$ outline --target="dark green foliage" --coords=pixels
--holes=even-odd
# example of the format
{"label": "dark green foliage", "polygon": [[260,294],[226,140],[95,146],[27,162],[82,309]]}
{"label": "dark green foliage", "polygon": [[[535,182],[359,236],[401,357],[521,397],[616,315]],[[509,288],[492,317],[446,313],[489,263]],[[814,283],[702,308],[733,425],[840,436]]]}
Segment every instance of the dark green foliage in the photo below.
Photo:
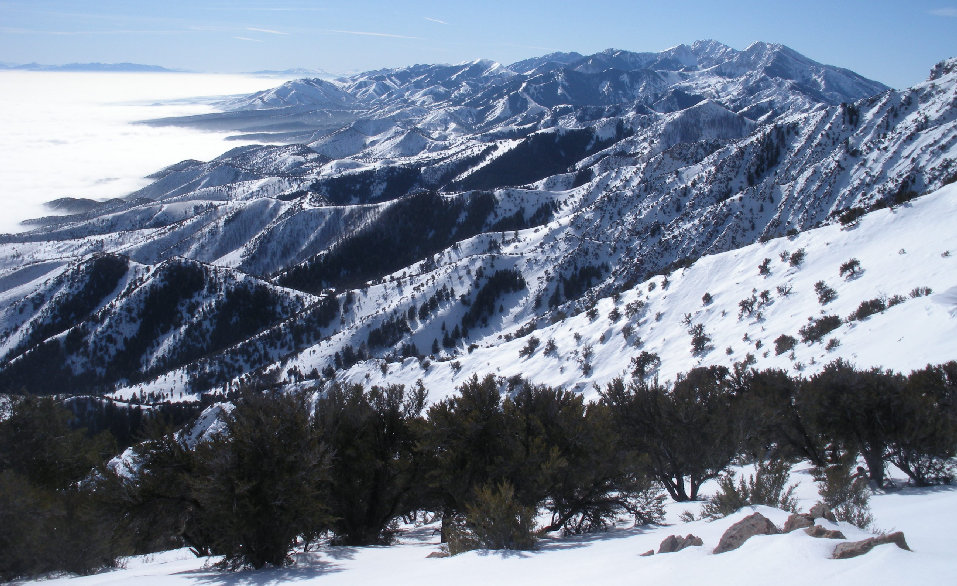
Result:
{"label": "dark green foliage", "polygon": [[475,488],[508,479],[508,469],[513,455],[497,382],[491,374],[481,380],[474,376],[459,388],[459,393],[431,406],[428,411],[429,424],[424,444],[429,452],[431,463],[427,478],[429,487],[438,509],[443,510],[443,541],[447,540],[454,513],[464,514],[466,504],[471,501]]}
{"label": "dark green foliage", "polygon": [[790,266],[795,267],[800,267],[803,263],[806,256],[806,252],[804,248],[800,248],[789,256],[789,262]]}
{"label": "dark green foliage", "polygon": [[283,318],[283,311],[273,293],[262,283],[242,283],[225,291],[222,300],[217,306],[212,329],[209,335],[208,343],[204,345],[204,350],[215,352],[245,339],[263,330]]}
{"label": "dark green foliage", "polygon": [[655,353],[644,350],[631,359],[632,377],[641,380],[645,380],[658,369],[661,363],[660,357]]}
{"label": "dark green foliage", "polygon": [[887,308],[887,304],[883,298],[876,298],[861,302],[858,308],[853,313],[848,316],[848,321],[862,320],[874,314],[882,312]]}
{"label": "dark green foliage", "polygon": [[[494,209],[495,199],[492,193],[477,192],[455,197],[444,197],[434,192],[422,191],[396,201],[384,209],[369,225],[346,237],[326,252],[279,276],[279,284],[315,293],[329,287],[340,288],[358,287],[371,280],[412,264],[453,244],[481,232]],[[389,254],[369,254],[369,251],[389,251]]]}
{"label": "dark green foliage", "polygon": [[819,318],[810,320],[810,322],[798,330],[803,342],[808,343],[812,343],[820,341],[828,333],[841,326],[842,322],[838,316],[832,315],[826,315]]}
{"label": "dark green foliage", "polygon": [[405,316],[401,315],[394,316],[385,319],[377,326],[370,330],[367,339],[369,348],[377,348],[391,347],[401,340],[405,334],[411,333],[411,328]]}
{"label": "dark green foliage", "polygon": [[784,128],[775,126],[772,130],[762,135],[754,144],[754,154],[748,166],[747,180],[749,186],[755,185],[779,163],[782,151],[786,147],[787,134]]}
{"label": "dark green foliage", "polygon": [[791,465],[789,461],[775,460],[767,462],[762,461],[757,464],[755,473],[747,478],[742,476],[735,485],[735,475],[732,471],[718,478],[719,492],[709,498],[702,508],[702,516],[715,519],[727,516],[746,506],[765,505],[793,512],[797,510],[796,503],[793,493],[798,484],[787,485]]}
{"label": "dark green foliage", "polygon": [[771,258],[765,258],[758,267],[759,274],[766,277],[770,275],[771,273],[770,267],[771,263]]}
{"label": "dark green foliage", "polygon": [[540,343],[539,337],[531,336],[528,340],[526,344],[519,352],[519,357],[527,357],[532,356]]}
{"label": "dark green foliage", "polygon": [[775,355],[780,355],[793,349],[797,342],[796,338],[787,334],[783,334],[774,340],[775,350]]}
{"label": "dark green foliage", "polygon": [[86,574],[114,564],[118,556],[129,552],[120,512],[112,503],[107,485],[114,477],[103,469],[94,477],[94,468],[102,465],[112,453],[112,444],[104,435],[88,438],[81,430],[71,430],[68,425],[70,413],[49,399],[24,398],[16,403],[10,417],[0,423],[0,578],[5,580],[58,570]]}
{"label": "dark green foliage", "polygon": [[80,430],[71,430],[69,423],[72,413],[49,398],[37,398],[27,397],[17,401],[10,416],[0,423],[0,470],[10,470],[22,475],[32,483],[45,488],[56,489],[67,487],[88,475],[92,469],[110,457],[116,449],[108,435],[98,435],[90,439]]}
{"label": "dark green foliage", "polygon": [[[476,490],[474,500],[467,505],[465,514],[466,530],[471,534],[462,540],[463,545],[470,542],[477,548],[500,550],[529,550],[534,548],[535,540],[532,532],[534,528],[535,508],[521,504],[516,497],[514,488],[507,481],[494,485],[483,485]],[[462,547],[453,548],[450,542],[450,553],[454,554],[462,551]]]}
{"label": "dark green foliage", "polygon": [[848,522],[862,529],[870,525],[873,521],[869,506],[869,493],[867,473],[860,468],[856,468],[857,453],[852,451],[840,455],[823,466],[817,466],[813,471],[815,479],[819,484],[819,493],[824,504],[833,511],[838,520]]}
{"label": "dark green foliage", "polygon": [[[561,530],[572,533],[601,530],[618,514],[631,513],[645,522],[660,521],[659,501],[650,491],[650,485],[638,464],[640,457],[621,440],[605,407],[585,406],[580,395],[518,380],[510,382],[511,395],[502,401],[498,382],[491,375],[480,381],[476,376],[460,388],[460,393],[430,408],[426,444],[432,460],[429,482],[435,504],[443,511],[443,537],[454,542],[462,539],[463,531],[475,532],[472,520],[478,491],[487,491],[481,502],[504,506],[503,501],[534,511],[543,506],[551,513],[551,521],[544,530]],[[500,488],[507,484],[508,499]]]}
{"label": "dark green foliage", "polygon": [[838,218],[840,223],[844,226],[852,225],[864,215],[868,212],[864,207],[851,207],[839,212]]}
{"label": "dark green foliage", "polygon": [[225,433],[199,445],[196,450],[196,466],[191,485],[202,519],[209,532],[212,553],[224,555],[224,565],[234,568],[248,566],[259,568],[267,564],[281,566],[288,563],[288,554],[299,535],[313,535],[329,526],[322,489],[326,473],[326,452],[310,423],[306,398],[294,394],[270,395],[247,390],[240,396],[234,409],[225,416]]}
{"label": "dark green foliage", "polygon": [[332,203],[338,205],[363,204],[380,201],[387,201],[404,196],[411,192],[421,180],[421,171],[418,167],[408,166],[378,166],[373,169],[324,178],[311,186],[311,191],[322,193]]}
{"label": "dark green foliage", "polygon": [[184,310],[183,303],[201,291],[206,283],[206,275],[203,267],[193,262],[169,262],[161,268],[156,280],[157,284],[148,291],[143,301],[141,310],[137,316],[138,322],[135,333],[126,340],[109,365],[115,374],[127,377],[136,382],[143,377],[141,360],[148,347],[164,334],[180,324]]}
{"label": "dark green foliage", "polygon": [[886,456],[893,439],[894,426],[901,414],[900,405],[905,378],[901,376],[875,369],[865,371],[857,370],[842,359],[827,365],[822,372],[813,377],[804,385],[802,393],[813,426],[844,447],[847,452],[860,452],[867,465],[871,480],[879,486],[883,486]]}
{"label": "dark green foliage", "polygon": [[851,258],[840,265],[839,272],[840,276],[850,279],[858,276],[863,273],[863,269],[859,260],[855,258]]}
{"label": "dark green foliage", "polygon": [[443,285],[443,287],[430,296],[419,308],[417,312],[417,317],[420,322],[426,321],[430,315],[437,310],[440,304],[445,301],[451,301],[454,296],[453,291],[446,286],[448,285]]}
{"label": "dark green foliage", "polygon": [[818,296],[819,303],[824,305],[832,301],[837,298],[837,294],[835,290],[827,285],[824,281],[817,281],[814,286],[815,291]]}
{"label": "dark green foliage", "polygon": [[[166,401],[156,403],[144,408],[137,404],[138,398],[134,395],[132,403],[123,403],[104,397],[95,397],[85,396],[72,398],[66,401],[73,415],[69,426],[75,429],[83,429],[89,437],[106,431],[116,442],[118,449],[122,450],[144,439],[156,427],[175,429],[194,419],[205,406],[196,402],[186,402],[174,403]],[[149,401],[148,395],[145,399]]]}
{"label": "dark green foliage", "polygon": [[957,361],[938,366],[928,366],[909,375],[903,389],[897,409],[892,440],[888,460],[904,472],[918,486],[953,482],[954,468],[952,460],[957,450]]}
{"label": "dark green foliage", "polygon": [[[73,289],[70,294],[52,299],[50,312],[38,327],[31,332],[28,338],[17,347],[23,351],[49,337],[68,330],[74,325],[88,318],[91,314],[116,287],[129,268],[129,262],[126,257],[115,255],[97,254],[67,275],[68,285]],[[20,351],[14,350],[10,356],[16,356]]]}
{"label": "dark green foliage", "polygon": [[417,455],[417,446],[422,425],[420,416],[427,395],[422,384],[408,391],[401,385],[365,389],[360,385],[343,386],[336,384],[321,396],[316,405],[316,428],[320,438],[331,453],[326,497],[336,542],[345,545],[364,545],[386,543],[391,540],[390,525],[393,519],[416,510],[415,494],[424,479],[421,462]]}
{"label": "dark green foliage", "polygon": [[494,272],[479,289],[462,319],[462,327],[468,330],[473,329],[477,324],[487,322],[488,317],[496,313],[497,302],[500,297],[509,293],[520,291],[526,288],[526,283],[521,273],[514,269],[505,269]]}
{"label": "dark green foliage", "polygon": [[[564,299],[569,300],[579,299],[587,290],[603,276],[603,271],[602,267],[587,265],[582,267],[574,269],[569,276],[561,278],[562,289],[564,293]],[[550,303],[551,307],[558,304],[554,304]]]}
{"label": "dark green foliage", "polygon": [[711,338],[705,331],[703,324],[694,324],[689,327],[688,333],[691,337],[692,345],[692,354],[697,356],[703,354],[708,348]]}
{"label": "dark green foliage", "polygon": [[455,190],[486,189],[527,184],[554,175],[566,172],[569,167],[586,156],[608,146],[612,140],[604,141],[599,140],[592,129],[579,129],[554,132],[541,132],[530,135],[514,148],[493,160],[450,187]]}
{"label": "dark green foliage", "polygon": [[197,471],[197,456],[170,432],[138,445],[135,450],[140,467],[139,473],[126,489],[125,509],[130,513],[131,527],[135,536],[134,551],[144,553],[186,545],[197,555],[210,555],[216,528],[213,519],[204,518],[202,510],[193,489]]}
{"label": "dark green foliage", "polygon": [[823,465],[825,440],[811,426],[808,413],[807,396],[802,393],[801,381],[790,377],[785,371],[769,369],[761,371],[751,370],[735,373],[736,406],[734,419],[744,442],[742,448],[744,453],[754,458],[779,460],[806,459],[818,465]]}
{"label": "dark green foliage", "polygon": [[671,389],[660,384],[636,381],[626,386],[620,378],[608,384],[602,394],[602,401],[611,408],[620,433],[640,452],[647,455],[650,472],[668,491],[675,501],[694,500],[702,483],[717,476],[731,461],[737,450],[737,440],[732,418],[732,395],[728,370],[722,367],[695,368],[679,378]]}

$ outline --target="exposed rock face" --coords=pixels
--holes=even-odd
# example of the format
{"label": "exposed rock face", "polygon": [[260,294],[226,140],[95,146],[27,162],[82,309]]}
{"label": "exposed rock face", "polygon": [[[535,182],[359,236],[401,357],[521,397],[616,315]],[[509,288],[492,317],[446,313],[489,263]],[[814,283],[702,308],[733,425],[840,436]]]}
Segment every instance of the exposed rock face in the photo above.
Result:
{"label": "exposed rock face", "polygon": [[831,510],[826,507],[823,503],[817,503],[810,509],[809,514],[812,519],[823,518],[832,522],[837,522],[836,518]]}
{"label": "exposed rock face", "polygon": [[646,557],[653,556],[655,552],[654,551],[653,549],[640,554],[640,557]]}
{"label": "exposed rock face", "polygon": [[426,555],[427,559],[434,558],[444,558],[451,557],[449,553],[445,551],[435,551]]}
{"label": "exposed rock face", "polygon": [[789,516],[782,530],[783,533],[788,533],[797,529],[810,527],[814,524],[811,516],[806,514],[794,513]]}
{"label": "exposed rock face", "polygon": [[818,538],[837,539],[846,539],[845,535],[840,530],[829,530],[819,525],[815,525],[805,529],[805,533],[812,537]]}
{"label": "exposed rock face", "polygon": [[718,554],[733,550],[739,548],[746,540],[755,535],[772,535],[780,533],[776,526],[768,519],[759,513],[754,513],[728,528],[721,538],[713,553]]}
{"label": "exposed rock face", "polygon": [[841,543],[836,546],[831,557],[835,559],[846,559],[856,557],[865,554],[875,547],[882,544],[891,543],[895,544],[902,549],[911,551],[906,542],[902,531],[867,539],[862,541]]}
{"label": "exposed rock face", "polygon": [[689,534],[688,536],[682,537],[674,535],[669,536],[662,541],[657,554],[667,553],[671,553],[679,551],[687,547],[694,546],[702,546],[703,542],[699,537]]}

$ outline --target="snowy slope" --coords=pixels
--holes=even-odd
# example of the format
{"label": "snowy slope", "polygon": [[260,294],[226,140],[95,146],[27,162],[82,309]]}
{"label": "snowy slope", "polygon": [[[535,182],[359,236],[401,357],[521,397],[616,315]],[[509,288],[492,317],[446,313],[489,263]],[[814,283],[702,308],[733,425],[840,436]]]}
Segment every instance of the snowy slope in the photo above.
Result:
{"label": "snowy slope", "polygon": [[[690,267],[650,279],[614,296],[597,300],[594,320],[585,312],[506,341],[526,323],[518,310],[506,316],[502,324],[477,341],[478,347],[470,352],[457,350],[444,353],[447,358],[427,364],[413,359],[387,364],[384,375],[380,361],[354,367],[347,375],[351,380],[375,383],[424,381],[432,400],[439,400],[475,373],[526,377],[537,383],[574,388],[594,397],[593,383],[602,385],[616,376],[630,376],[630,359],[645,350],[661,357],[659,379],[668,380],[696,365],[724,364],[728,367],[752,354],[757,368],[782,368],[794,374],[812,374],[840,356],[861,367],[882,367],[904,372],[957,358],[957,232],[950,228],[957,213],[957,184],[899,207],[875,211],[848,227],[837,224],[699,259]],[[818,343],[801,343],[800,327],[823,315],[836,315],[845,321]],[[864,320],[847,320],[863,301],[899,295],[906,300]],[[711,339],[707,353],[693,355],[686,315],[692,324],[702,324]],[[321,345],[284,364],[308,371],[330,349]],[[799,340],[793,351],[776,356],[774,340],[785,333]],[[822,280],[837,292],[837,298],[822,306],[813,286]],[[864,269],[860,277],[841,277],[840,265],[856,257]],[[584,375],[578,359],[588,345],[593,351],[591,375]],[[518,354],[532,336],[542,343],[531,357],[521,358]],[[756,295],[755,313],[740,317],[740,301]],[[803,265],[795,267],[779,255],[805,250]],[[556,341],[557,353],[545,354],[544,347],[549,339]],[[760,275],[758,266],[771,258],[769,276]],[[912,290],[928,287],[933,293],[911,298]],[[519,249],[513,258],[526,260],[526,267],[533,261]],[[379,308],[386,300],[370,290]],[[840,343],[833,349],[826,348],[832,337]],[[768,290],[769,300],[763,303],[759,294]],[[706,305],[701,298],[708,292],[713,300]],[[617,309],[621,317],[613,319],[612,312]]]}
{"label": "snowy slope", "polygon": [[[940,64],[925,84],[834,105],[839,88],[844,99],[883,89],[844,71],[814,63],[779,45],[758,44],[741,53],[709,41],[652,55],[609,51],[576,60],[566,54],[526,65],[537,73],[518,73],[488,61],[372,72],[346,81],[294,86],[249,99],[267,101],[247,112],[278,120],[308,101],[307,86],[325,95],[335,89],[375,105],[375,115],[354,117],[330,134],[312,132],[312,144],[237,148],[209,162],[186,161],[155,174],[155,182],[121,202],[50,220],[32,232],[0,237],[0,351],[0,389],[10,385],[25,353],[32,353],[31,369],[58,371],[72,363],[63,385],[90,388],[83,363],[96,357],[98,390],[132,392],[132,381],[163,393],[217,390],[238,377],[278,370],[288,385],[333,376],[412,383],[418,378],[441,381],[443,395],[471,373],[517,374],[583,391],[629,370],[630,358],[642,350],[659,354],[666,379],[699,363],[739,362],[751,353],[759,363],[809,371],[838,356],[896,368],[917,367],[909,357],[885,363],[863,347],[871,332],[907,342],[884,317],[908,315],[934,298],[911,299],[863,322],[841,326],[838,348],[799,345],[792,354],[774,355],[773,341],[783,334],[799,337],[799,329],[823,308],[814,307],[813,283],[823,279],[840,293],[826,309],[844,319],[867,299],[908,294],[916,286],[947,292],[945,258],[913,265],[914,249],[931,258],[906,225],[869,229],[869,216],[856,231],[841,232],[838,219],[937,190],[957,177],[957,67],[953,60]],[[145,274],[181,258],[208,266],[204,297],[181,303],[176,327],[149,334],[137,363],[151,373],[134,377],[116,362],[143,303],[126,298],[122,286],[106,292],[70,322],[66,313],[84,287],[58,289],[57,281],[103,254],[124,257]],[[277,301],[302,309],[280,312],[203,353],[195,342],[216,318],[223,294],[247,276]],[[523,285],[495,300],[478,318],[470,308],[496,273],[520,275]],[[753,292],[770,296],[760,321],[737,320],[738,303]],[[712,338],[710,351],[691,356],[685,313]],[[823,238],[846,242],[839,260],[804,232],[818,227],[839,232]],[[754,114],[768,98],[747,89],[751,83],[776,88],[774,116]],[[793,271],[777,257],[785,248],[809,250],[804,267]],[[835,272],[850,257],[860,257],[866,272],[848,283]],[[875,280],[884,266],[912,282],[888,285]],[[943,243],[953,231],[934,217],[927,232]],[[542,344],[528,361],[515,359],[533,334]],[[765,256],[774,260],[771,277],[757,279],[755,267]],[[934,333],[950,322],[928,313]],[[557,351],[541,358],[547,339],[554,338]],[[939,355],[948,360],[953,347],[942,341]],[[873,249],[881,229],[887,249]],[[673,270],[694,264],[691,278]],[[700,304],[705,291],[715,298],[709,306]],[[778,286],[794,291],[786,300],[777,291]],[[659,83],[661,93],[640,94]],[[616,305],[624,317],[608,319]],[[909,217],[906,205],[893,216]]]}

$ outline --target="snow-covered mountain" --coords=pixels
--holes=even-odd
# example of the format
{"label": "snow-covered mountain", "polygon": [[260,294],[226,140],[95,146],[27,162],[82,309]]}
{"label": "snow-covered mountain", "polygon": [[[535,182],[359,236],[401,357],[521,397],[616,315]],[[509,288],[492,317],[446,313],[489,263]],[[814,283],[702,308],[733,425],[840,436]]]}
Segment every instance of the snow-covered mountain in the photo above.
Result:
{"label": "snow-covered mountain", "polygon": [[[506,66],[487,61],[376,71],[337,80],[300,80],[229,102],[227,113],[174,121],[284,137],[293,144],[237,148],[210,162],[185,161],[155,174],[153,183],[128,197],[92,206],[77,215],[41,219],[33,232],[0,237],[0,389],[182,393],[219,389],[251,373],[288,384],[331,377],[410,383],[421,377],[438,399],[471,373],[518,375],[582,390],[631,370],[631,358],[658,356],[658,374],[666,379],[697,364],[734,363],[752,355],[757,364],[810,372],[834,357],[904,369],[954,357],[952,240],[957,151],[957,60],[943,62],[918,86],[898,92],[839,68],[818,64],[783,46],[757,43],[742,52],[708,40],[650,55],[609,50],[595,55],[554,54]],[[774,341],[784,334],[799,339],[802,326],[824,314],[841,319],[826,339],[777,353]],[[865,319],[848,319],[861,302],[884,297],[884,310]],[[837,299],[821,306],[813,289],[821,280],[837,291]],[[847,281],[838,271],[848,259],[858,258],[865,272]],[[699,324],[711,341],[692,353],[689,330]],[[921,350],[884,356],[897,339],[912,340]],[[927,336],[913,339],[916,323]],[[770,257],[767,276],[757,270]],[[738,312],[754,296],[751,312]],[[804,262],[790,261],[802,249]]]}

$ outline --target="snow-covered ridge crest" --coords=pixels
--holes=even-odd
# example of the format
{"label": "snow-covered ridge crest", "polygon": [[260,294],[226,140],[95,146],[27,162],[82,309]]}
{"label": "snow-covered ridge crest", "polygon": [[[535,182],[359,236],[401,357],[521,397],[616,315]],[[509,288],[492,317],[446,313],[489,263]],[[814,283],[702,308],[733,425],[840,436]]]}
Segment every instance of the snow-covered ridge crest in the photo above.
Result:
{"label": "snow-covered ridge crest", "polygon": [[[946,66],[929,81],[904,91],[887,90],[769,44],[738,51],[706,41],[656,55],[609,51],[585,57],[561,53],[521,64],[522,74],[479,62],[450,66],[419,65],[296,87],[347,93],[355,110],[304,107],[290,87],[268,94],[286,105],[233,112],[237,120],[258,124],[286,113],[307,135],[308,144],[237,148],[210,162],[187,161],[156,174],[155,182],[125,200],[45,222],[31,233],[0,237],[0,294],[7,309],[0,316],[0,383],[23,385],[28,372],[61,372],[64,384],[99,391],[199,392],[235,384],[239,377],[270,372],[284,385],[343,376],[418,378],[441,372],[444,382],[499,364],[499,351],[514,364],[514,341],[577,328],[595,356],[617,356],[619,375],[630,358],[614,323],[578,321],[650,280],[696,261],[819,228],[940,189],[957,177],[957,78]],[[664,372],[684,371],[702,357],[667,349],[686,346],[686,326],[662,325],[643,333],[644,344],[661,339]],[[586,375],[577,364],[584,350],[575,343],[561,364],[542,366],[545,380],[585,390],[610,372],[594,366]],[[876,94],[835,104],[830,96],[777,71],[834,74],[856,92],[869,86]],[[124,259],[115,287],[80,270],[94,255]],[[714,348],[726,360],[745,358],[743,341]],[[171,297],[165,274],[189,283],[189,293]],[[131,317],[147,311],[178,317],[145,322]],[[733,302],[768,289],[751,283]],[[739,76],[722,76],[713,67],[740,67]],[[801,325],[788,322],[777,335],[796,335]],[[795,360],[808,371],[811,358]]]}

